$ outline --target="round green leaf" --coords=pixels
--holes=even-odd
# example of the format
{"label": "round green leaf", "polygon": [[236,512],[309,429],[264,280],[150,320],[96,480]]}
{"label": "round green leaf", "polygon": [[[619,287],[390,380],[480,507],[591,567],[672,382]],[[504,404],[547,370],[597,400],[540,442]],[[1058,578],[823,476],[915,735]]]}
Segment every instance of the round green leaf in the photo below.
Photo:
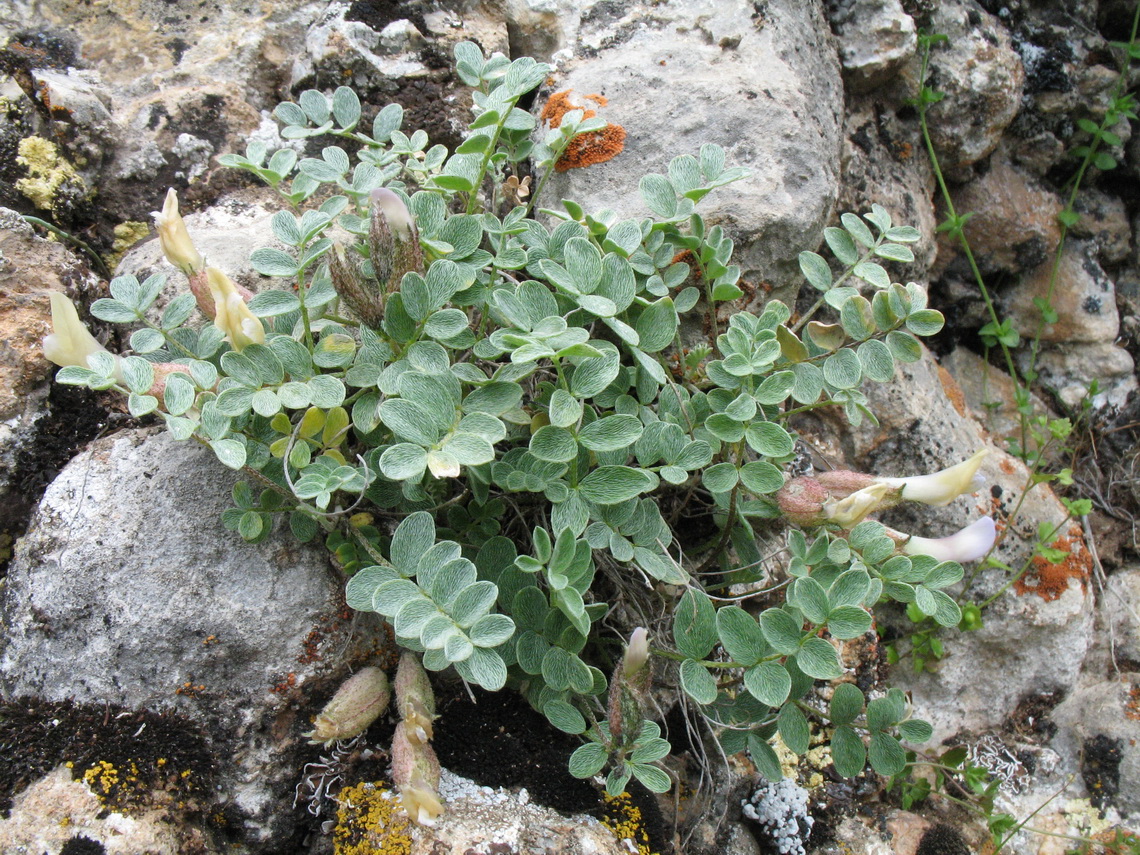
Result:
{"label": "round green leaf", "polygon": [[796,657],[797,664],[802,671],[809,676],[817,679],[828,680],[836,679],[844,674],[834,647],[828,642],[822,638],[814,637],[805,641]]}
{"label": "round green leaf", "polygon": [[569,430],[551,425],[547,425],[538,429],[531,438],[529,445],[530,453],[540,460],[553,463],[564,463],[572,460],[577,456],[578,448],[577,441]]}
{"label": "round green leaf", "polygon": [[572,776],[583,779],[591,777],[599,773],[606,763],[608,755],[604,747],[598,743],[590,742],[576,748],[569,760],[569,771]]}
{"label": "round green leaf", "polygon": [[751,448],[758,453],[768,458],[781,458],[791,455],[794,450],[794,441],[788,432],[781,426],[774,422],[758,422],[749,426],[745,434],[745,438]]}
{"label": "round green leaf", "polygon": [[751,695],[763,703],[773,707],[779,707],[786,701],[792,686],[791,678],[786,668],[775,662],[768,661],[762,663],[744,672],[744,684]]}
{"label": "round green leaf", "polygon": [[848,724],[835,728],[831,741],[831,751],[833,763],[838,774],[845,778],[854,777],[862,773],[866,762],[866,749],[860,737]]}
{"label": "round green leaf", "polygon": [[691,659],[687,659],[682,662],[680,669],[680,677],[683,690],[698,703],[707,705],[715,702],[717,697],[717,687],[715,679],[704,666]]}

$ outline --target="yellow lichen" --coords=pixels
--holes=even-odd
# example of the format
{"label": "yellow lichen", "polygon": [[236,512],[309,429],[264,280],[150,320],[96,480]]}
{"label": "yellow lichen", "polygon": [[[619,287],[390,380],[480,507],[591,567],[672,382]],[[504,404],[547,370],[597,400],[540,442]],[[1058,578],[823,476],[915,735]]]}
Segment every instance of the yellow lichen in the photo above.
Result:
{"label": "yellow lichen", "polygon": [[641,809],[633,804],[628,791],[616,797],[612,797],[607,793],[603,794],[603,815],[601,821],[620,841],[628,841],[635,847],[638,855],[658,855],[651,847],[648,833],[644,825]]}
{"label": "yellow lichen", "polygon": [[125,253],[134,245],[149,236],[150,228],[147,223],[138,221],[126,221],[115,226],[113,232],[115,238],[112,247],[112,253],[106,258],[107,266],[113,269]]}
{"label": "yellow lichen", "polygon": [[412,826],[393,792],[377,784],[365,782],[342,790],[337,798],[339,805],[333,837],[335,855],[408,855],[412,846]]}
{"label": "yellow lichen", "polygon": [[18,147],[17,163],[27,169],[29,176],[16,181],[16,189],[41,209],[52,210],[58,191],[68,184],[82,195],[86,194],[86,185],[73,166],[62,156],[54,143],[41,137],[31,136],[21,140]]}

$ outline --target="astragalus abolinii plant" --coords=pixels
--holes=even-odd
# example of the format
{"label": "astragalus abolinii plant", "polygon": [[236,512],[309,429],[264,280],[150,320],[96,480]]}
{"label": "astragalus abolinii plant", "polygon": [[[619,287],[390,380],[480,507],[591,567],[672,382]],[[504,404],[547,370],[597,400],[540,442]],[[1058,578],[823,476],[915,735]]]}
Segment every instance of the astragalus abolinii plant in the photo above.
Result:
{"label": "astragalus abolinii plant", "polygon": [[[605,132],[606,122],[573,109],[545,131],[517,102],[546,78],[550,67],[527,58],[510,61],[464,42],[455,48],[458,75],[474,90],[471,131],[455,153],[403,129],[400,105],[388,105],[362,130],[360,101],[350,89],[307,93],[275,110],[285,139],[332,138],[316,159],[254,145],[222,162],[262,177],[292,207],[273,216],[273,232],[287,249],[257,248],[250,261],[277,285],[251,296],[198,255],[170,194],[157,220],[165,255],[188,277],[188,291],[151,318],[164,279],[120,276],[90,310],[100,320],[132,325],[131,355],[114,356],[94,342],[65,298],[53,297],[55,332],[44,344],[60,382],[121,391],[134,415],[156,414],[177,438],[209,445],[223,464],[244,473],[222,522],[253,543],[267,536],[278,513],[301,539],[323,538],[348,578],[348,603],[390,621],[400,645],[429,671],[449,670],[487,689],[515,688],[559,729],[584,738],[570,765],[576,777],[606,773],[609,793],[619,794],[632,776],[659,793],[672,785],[660,762],[672,749],[647,713],[651,686],[678,683],[695,717],[729,754],[747,750],[765,777],[781,779],[774,737],[801,755],[823,735],[839,774],[898,773],[906,763],[902,741],[922,741],[931,733],[896,689],[869,701],[845,675],[835,643],[872,632],[875,606],[890,600],[911,604],[946,627],[959,622],[959,606],[944,592],[994,540],[988,518],[941,542],[909,536],[866,518],[903,500],[942,504],[975,489],[979,456],[939,474],[907,479],[839,471],[789,479],[786,470],[796,453],[790,418],[817,407],[839,408],[854,425],[870,418],[862,381],[890,382],[897,363],[920,359],[918,336],[936,333],[944,322],[919,285],[892,283],[879,259],[908,263],[917,234],[878,206],[825,232],[835,262],[804,252],[799,264],[820,300],[797,324],[788,306],[772,299],[759,314],[736,310],[742,292],[730,238],[695,210],[706,194],[747,176],[712,144],[639,181],[649,217],[628,220],[566,202],[536,219],[518,191],[526,163],[544,180],[574,140]],[[789,585],[775,586],[761,541],[787,536]]]}

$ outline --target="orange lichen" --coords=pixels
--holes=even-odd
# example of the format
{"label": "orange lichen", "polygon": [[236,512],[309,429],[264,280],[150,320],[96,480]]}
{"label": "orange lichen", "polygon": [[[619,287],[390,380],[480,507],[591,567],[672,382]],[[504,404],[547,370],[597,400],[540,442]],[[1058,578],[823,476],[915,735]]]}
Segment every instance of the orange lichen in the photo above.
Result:
{"label": "orange lichen", "polygon": [[1128,698],[1125,702],[1125,716],[1130,719],[1135,720],[1140,720],[1140,685],[1133,683],[1130,687]]}
{"label": "orange lichen", "polygon": [[1083,545],[1081,528],[1077,526],[1071,526],[1067,534],[1059,537],[1049,547],[1068,554],[1058,563],[1051,562],[1041,555],[1035,555],[1032,560],[1032,567],[1013,585],[1017,594],[1035,593],[1048,603],[1057,600],[1068,590],[1070,580],[1076,579],[1085,587],[1092,570],[1091,557]]}
{"label": "orange lichen", "polygon": [[[610,123],[602,130],[580,134],[570,142],[555,164],[556,171],[563,172],[569,169],[585,167],[610,160],[623,150],[626,132],[621,125]],[[559,127],[565,114],[572,110],[579,109],[583,110],[583,119],[597,116],[596,110],[572,104],[569,97],[572,90],[566,90],[550,96],[540,115],[540,119],[553,129]],[[608,102],[604,96],[593,94],[582,95],[583,100],[592,101],[600,107],[606,106]]]}
{"label": "orange lichen", "polygon": [[967,417],[968,408],[963,390],[952,375],[943,366],[939,365],[938,370],[939,378],[944,392],[959,416]]}

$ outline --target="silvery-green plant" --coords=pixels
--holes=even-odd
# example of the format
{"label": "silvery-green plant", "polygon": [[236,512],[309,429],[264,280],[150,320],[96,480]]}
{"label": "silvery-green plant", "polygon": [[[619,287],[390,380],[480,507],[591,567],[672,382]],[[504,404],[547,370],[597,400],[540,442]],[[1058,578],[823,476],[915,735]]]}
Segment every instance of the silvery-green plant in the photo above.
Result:
{"label": "silvery-green plant", "polygon": [[[348,604],[383,616],[429,671],[448,669],[487,689],[516,688],[557,727],[585,739],[570,768],[585,777],[609,767],[608,790],[618,794],[633,775],[653,790],[666,791],[671,779],[656,764],[670,749],[647,714],[648,681],[673,677],[728,753],[747,749],[765,776],[781,778],[773,737],[798,754],[807,752],[813,727],[829,735],[836,770],[897,773],[905,761],[900,739],[922,741],[931,728],[912,718],[900,692],[873,699],[843,682],[825,704],[810,692],[816,680],[839,681],[845,672],[833,643],[870,632],[874,606],[889,599],[914,604],[944,626],[958,623],[957,605],[940,592],[963,575],[951,544],[936,557],[902,554],[908,538],[863,517],[888,488],[876,487],[859,515],[813,515],[788,533],[791,583],[783,600],[759,612],[714,594],[732,584],[747,593],[768,575],[754,525],[788,515],[817,488],[786,488],[785,468],[795,458],[794,413],[837,406],[853,424],[872,418],[861,384],[891,381],[897,363],[920,359],[918,336],[936,333],[943,324],[920,285],[893,283],[880,261],[907,262],[918,234],[876,205],[863,217],[847,214],[825,236],[839,267],[812,252],[800,254],[801,268],[834,322],[800,320],[780,301],[720,318],[743,295],[730,237],[696,210],[708,192],[745,177],[715,144],[673,159],[666,175],[645,175],[639,189],[652,216],[622,219],[611,210],[588,213],[570,201],[536,219],[526,206],[509,207],[501,188],[530,161],[547,175],[573,137],[604,126],[573,111],[544,137],[518,101],[546,78],[550,67],[527,58],[510,61],[466,43],[456,46],[457,73],[474,92],[468,139],[450,154],[421,131],[405,134],[400,105],[387,105],[363,131],[361,104],[352,90],[310,91],[275,110],[285,139],[341,138],[312,158],[253,144],[222,162],[263,178],[292,207],[273,216],[273,231],[285,248],[256,248],[250,260],[274,284],[248,299],[207,273],[169,199],[160,218],[192,287],[153,316],[163,278],[118,277],[91,311],[102,320],[133,325],[130,356],[81,353],[59,372],[59,381],[124,392],[133,415],[157,414],[177,439],[196,439],[249,478],[237,485],[223,523],[253,543],[267,537],[276,513],[304,540],[322,537],[348,576]],[[716,522],[710,541],[681,547],[677,519],[700,512]],[[616,670],[613,638],[643,624]],[[214,323],[190,322],[196,306]],[[892,485],[891,501],[909,498]]]}

